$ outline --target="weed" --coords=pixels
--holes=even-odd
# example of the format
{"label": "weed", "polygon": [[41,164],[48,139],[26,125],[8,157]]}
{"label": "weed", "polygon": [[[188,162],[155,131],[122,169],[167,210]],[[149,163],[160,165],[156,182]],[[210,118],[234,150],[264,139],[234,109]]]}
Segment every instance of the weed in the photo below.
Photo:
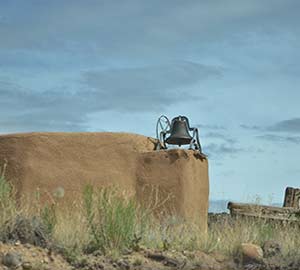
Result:
{"label": "weed", "polygon": [[13,218],[17,215],[16,201],[15,201],[13,188],[10,183],[6,180],[5,175],[6,167],[7,163],[5,162],[2,168],[0,166],[0,238],[4,238],[3,233],[4,233],[6,224]]}
{"label": "weed", "polygon": [[96,249],[100,249],[103,253],[107,253],[109,251],[116,250],[120,251],[126,248],[130,248],[135,238],[136,225],[138,224],[137,206],[133,198],[127,198],[121,197],[119,193],[113,189],[105,188],[94,191],[93,187],[87,186],[84,190],[84,200],[85,214],[89,230],[92,240],[90,244]]}
{"label": "weed", "polygon": [[42,222],[44,225],[48,234],[51,235],[53,234],[55,226],[56,226],[57,222],[56,210],[56,206],[55,204],[51,204],[51,205],[46,204],[43,208],[40,214],[40,215]]}

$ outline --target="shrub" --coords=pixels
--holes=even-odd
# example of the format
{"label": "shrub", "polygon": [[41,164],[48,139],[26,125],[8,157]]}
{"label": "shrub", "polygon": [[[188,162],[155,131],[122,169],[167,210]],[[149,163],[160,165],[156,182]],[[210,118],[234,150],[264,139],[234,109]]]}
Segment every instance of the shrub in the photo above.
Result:
{"label": "shrub", "polygon": [[34,216],[32,217],[27,217],[21,214],[20,214],[11,218],[5,225],[2,229],[2,242],[10,242],[15,243],[13,242],[19,241],[24,244],[24,243],[28,243],[37,246],[48,247],[50,243],[50,236],[48,233],[47,229],[41,221],[40,219]]}
{"label": "shrub", "polygon": [[16,195],[13,186],[5,179],[5,173],[7,164],[6,161],[1,169],[0,167],[0,240],[4,242],[14,242],[19,241],[22,243],[28,243],[39,246],[46,247],[50,240],[50,235],[53,231],[56,223],[55,209],[53,207],[45,206],[37,216],[28,212],[26,206],[28,205],[17,206],[16,199]]}

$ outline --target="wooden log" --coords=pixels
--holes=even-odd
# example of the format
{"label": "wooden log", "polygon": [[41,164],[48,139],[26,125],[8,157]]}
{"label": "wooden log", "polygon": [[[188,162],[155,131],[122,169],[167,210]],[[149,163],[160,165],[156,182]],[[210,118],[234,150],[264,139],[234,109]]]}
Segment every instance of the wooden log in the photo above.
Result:
{"label": "wooden log", "polygon": [[230,210],[230,214],[233,216],[239,216],[237,215],[243,216],[254,217],[266,219],[280,220],[293,221],[300,221],[300,209],[298,209],[290,207],[278,207],[262,205],[254,204],[241,203],[237,203],[229,202],[228,205],[228,209]]}

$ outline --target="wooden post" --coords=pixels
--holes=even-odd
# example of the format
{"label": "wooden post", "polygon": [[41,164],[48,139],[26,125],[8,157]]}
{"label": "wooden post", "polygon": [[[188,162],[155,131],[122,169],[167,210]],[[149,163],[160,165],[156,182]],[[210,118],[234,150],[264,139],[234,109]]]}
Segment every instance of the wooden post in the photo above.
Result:
{"label": "wooden post", "polygon": [[283,207],[290,207],[298,209],[300,209],[300,189],[289,187],[287,187],[285,193],[284,203]]}

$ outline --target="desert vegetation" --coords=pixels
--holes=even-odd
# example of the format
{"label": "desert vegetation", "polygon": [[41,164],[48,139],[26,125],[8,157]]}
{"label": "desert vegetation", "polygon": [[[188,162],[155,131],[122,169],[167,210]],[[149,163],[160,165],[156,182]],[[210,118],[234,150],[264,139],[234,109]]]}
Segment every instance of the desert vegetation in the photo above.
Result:
{"label": "desert vegetation", "polygon": [[162,207],[163,202],[157,202],[144,207],[137,204],[134,197],[119,190],[114,187],[97,189],[87,185],[82,194],[82,199],[78,201],[68,209],[60,209],[60,201],[54,198],[51,204],[41,204],[38,193],[34,194],[32,201],[21,205],[17,203],[13,187],[5,179],[5,167],[0,171],[0,240],[4,243],[12,243],[18,241],[56,250],[60,253],[71,263],[76,263],[85,254],[93,254],[97,253],[114,258],[133,252],[143,250],[168,251],[185,253],[200,251],[209,254],[222,254],[228,257],[239,258],[241,243],[252,243],[261,246],[266,242],[271,240],[280,244],[282,258],[300,259],[300,243],[299,224],[286,224],[254,219],[234,219],[225,214],[221,215],[210,215],[209,221],[208,232],[204,234],[195,224],[191,224],[169,213],[165,215],[163,219],[157,219],[156,207]]}

